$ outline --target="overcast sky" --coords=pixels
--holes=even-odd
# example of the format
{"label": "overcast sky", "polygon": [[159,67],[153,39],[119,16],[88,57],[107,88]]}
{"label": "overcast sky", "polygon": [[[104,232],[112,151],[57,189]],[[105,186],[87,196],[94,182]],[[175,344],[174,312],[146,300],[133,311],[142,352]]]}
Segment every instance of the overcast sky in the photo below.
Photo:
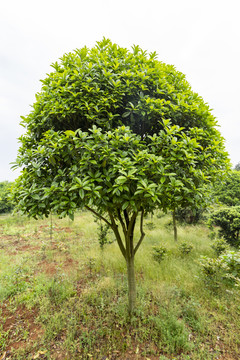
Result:
{"label": "overcast sky", "polygon": [[29,114],[37,92],[41,90],[41,82],[51,70],[50,65],[59,59],[63,54],[85,45],[91,47],[105,36],[120,46],[130,48],[134,43],[149,52],[157,51],[159,60],[174,65],[180,71],[184,73],[193,90],[203,97],[213,110],[220,126],[220,130],[226,141],[226,147],[233,165],[240,161],[240,121],[239,116],[240,94],[240,24],[239,17],[240,9],[239,0],[125,0],[40,0],[10,0],[1,2],[0,9],[0,181],[13,180],[18,176],[18,172],[11,172],[9,163],[15,160],[19,144],[17,138],[25,131],[20,125],[20,116]]}

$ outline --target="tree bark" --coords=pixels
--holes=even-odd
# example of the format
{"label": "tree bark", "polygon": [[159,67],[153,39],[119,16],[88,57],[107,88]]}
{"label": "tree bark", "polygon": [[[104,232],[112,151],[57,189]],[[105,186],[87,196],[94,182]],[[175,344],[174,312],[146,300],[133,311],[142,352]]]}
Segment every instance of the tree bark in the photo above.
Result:
{"label": "tree bark", "polygon": [[178,238],[177,235],[177,231],[176,218],[176,214],[174,209],[172,215],[173,221],[174,235],[174,239],[177,243]]}
{"label": "tree bark", "polygon": [[129,259],[128,256],[126,260],[127,266],[128,284],[128,297],[129,309],[129,313],[130,317],[131,317],[134,311],[136,303],[136,284],[135,279],[134,260],[134,256],[131,256]]}

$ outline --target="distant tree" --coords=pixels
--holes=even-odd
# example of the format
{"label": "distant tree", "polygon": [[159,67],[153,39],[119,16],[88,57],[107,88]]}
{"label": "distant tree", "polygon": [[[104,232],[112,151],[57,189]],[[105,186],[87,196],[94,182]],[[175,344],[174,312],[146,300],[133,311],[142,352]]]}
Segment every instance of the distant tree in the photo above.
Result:
{"label": "distant tree", "polygon": [[0,214],[6,213],[10,212],[13,208],[13,205],[9,198],[10,192],[11,183],[7,182],[9,181],[3,181],[5,182],[0,182]]}
{"label": "distant tree", "polygon": [[240,171],[237,171],[233,170],[228,174],[224,181],[219,182],[215,185],[215,189],[214,191],[215,195],[220,202],[226,205],[231,206],[235,206],[240,205]]}
{"label": "distant tree", "polygon": [[[173,66],[167,65],[156,60],[156,54],[148,54],[135,45],[131,52],[104,39],[90,50],[84,48],[63,56],[60,63],[53,64],[54,71],[43,81],[42,93],[37,94],[33,110],[22,122],[28,132],[21,138],[22,145],[16,163],[16,167],[22,167],[22,175],[17,179],[13,194],[13,198],[17,204],[18,209],[32,217],[47,216],[53,211],[62,217],[68,215],[72,218],[77,209],[84,207],[105,222],[113,231],[127,266],[129,293],[129,311],[131,315],[135,306],[136,292],[134,269],[134,257],[145,236],[143,226],[144,216],[153,211],[156,207],[165,210],[203,201],[205,184],[214,181],[226,171],[228,160],[224,147],[223,139],[215,127],[216,122],[208,107],[198,95],[192,91],[183,74],[177,72]],[[134,230],[138,220],[141,236],[134,240]],[[122,228],[122,236],[118,226]]]}
{"label": "distant tree", "polygon": [[238,162],[235,167],[234,170],[239,171],[240,171],[240,162]]}
{"label": "distant tree", "polygon": [[221,236],[223,236],[226,241],[227,242],[231,245],[237,247],[239,247],[240,241],[240,206],[233,206],[231,207],[227,207],[217,210],[212,214],[209,222],[210,226],[215,225],[220,227],[219,234]]}

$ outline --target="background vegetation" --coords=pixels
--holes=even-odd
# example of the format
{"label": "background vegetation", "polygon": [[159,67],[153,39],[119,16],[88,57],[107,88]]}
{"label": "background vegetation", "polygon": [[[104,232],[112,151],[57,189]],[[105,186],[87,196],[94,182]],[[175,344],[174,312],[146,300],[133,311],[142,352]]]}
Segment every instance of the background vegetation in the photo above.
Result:
{"label": "background vegetation", "polygon": [[236,273],[237,268],[233,271],[225,260],[219,259],[225,250],[233,252],[235,259],[239,257],[237,249],[224,246],[209,238],[211,232],[203,222],[194,226],[182,225],[178,227],[179,243],[174,242],[171,214],[165,215],[160,212],[146,218],[146,237],[136,256],[136,274],[138,291],[137,302],[137,312],[130,321],[127,314],[127,283],[124,260],[111,232],[107,233],[108,244],[102,244],[101,226],[89,212],[79,212],[73,222],[66,219],[59,220],[54,216],[48,220],[31,220],[16,215],[0,217],[1,239],[0,268],[0,314],[0,354],[6,354],[13,359],[165,359],[203,359],[240,359],[240,325],[239,291]]}

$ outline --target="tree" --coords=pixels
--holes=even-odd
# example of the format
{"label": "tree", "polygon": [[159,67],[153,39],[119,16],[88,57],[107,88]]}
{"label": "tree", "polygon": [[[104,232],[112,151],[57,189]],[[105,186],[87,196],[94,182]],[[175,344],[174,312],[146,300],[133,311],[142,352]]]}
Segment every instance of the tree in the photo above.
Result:
{"label": "tree", "polygon": [[[28,132],[20,138],[22,143],[16,163],[16,167],[22,167],[22,174],[16,182],[13,192],[13,197],[22,211],[33,217],[48,216],[52,210],[62,217],[68,215],[73,218],[75,211],[82,207],[86,208],[112,228],[127,265],[129,293],[129,312],[132,313],[135,305],[136,291],[134,269],[134,258],[143,240],[145,234],[143,228],[144,216],[158,207],[165,210],[204,200],[205,183],[213,181],[225,172],[228,162],[222,137],[215,127],[216,122],[208,107],[198,95],[192,92],[183,74],[176,71],[174,67],[162,63],[156,60],[156,54],[148,55],[137,46],[133,46],[133,52],[121,48],[104,39],[90,50],[84,48],[63,56],[61,62],[53,64],[54,70],[43,82],[42,92],[37,95],[33,110],[22,122]],[[134,239],[134,231],[139,221],[140,235],[139,239]],[[119,225],[122,229],[122,237],[119,229]]]}
{"label": "tree", "polygon": [[238,162],[235,167],[234,170],[239,171],[240,171],[240,162]]}
{"label": "tree", "polygon": [[218,182],[216,186],[215,187],[214,193],[218,200],[219,201],[224,204],[228,206],[240,206],[240,172],[235,170],[231,171],[230,171],[224,181]]}
{"label": "tree", "polygon": [[221,236],[223,236],[226,241],[231,245],[237,247],[239,247],[240,222],[240,206],[230,206],[232,207],[228,207],[222,208],[214,212],[211,216],[209,223],[209,224],[211,228],[213,224],[220,227],[219,234]]}
{"label": "tree", "polygon": [[13,205],[10,200],[8,196],[10,195],[10,191],[11,183],[7,182],[9,181],[3,181],[5,182],[0,182],[0,214],[6,213],[10,212],[13,208]]}

